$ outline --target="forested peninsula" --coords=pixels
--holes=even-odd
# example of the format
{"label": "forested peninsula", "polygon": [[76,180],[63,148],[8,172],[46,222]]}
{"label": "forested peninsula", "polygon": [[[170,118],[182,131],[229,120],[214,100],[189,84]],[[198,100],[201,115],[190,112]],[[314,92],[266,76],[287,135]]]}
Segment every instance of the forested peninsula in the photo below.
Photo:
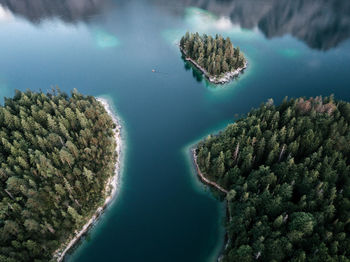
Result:
{"label": "forested peninsula", "polygon": [[0,261],[8,262],[29,261],[49,261],[62,260],[65,253],[85,232],[102,211],[116,190],[116,181],[119,164],[120,150],[120,127],[113,117],[108,112],[108,105],[103,101],[97,101],[95,97],[82,95],[75,90],[70,96],[56,88],[47,93],[26,91],[27,92],[16,91],[14,98],[5,98],[4,106],[0,106],[0,179],[1,184],[0,219]]}
{"label": "forested peninsula", "polygon": [[215,136],[210,136],[198,144],[195,150],[195,162],[200,173],[209,181],[223,188],[223,194],[227,201],[226,243],[221,258],[222,262],[240,261],[350,261],[350,125],[350,104],[342,101],[335,101],[333,97],[323,98],[310,98],[286,99],[278,106],[274,106],[272,100],[251,111],[246,117],[237,121]]}
{"label": "forested peninsula", "polygon": [[243,54],[237,46],[235,49],[229,37],[225,39],[220,35],[216,35],[214,38],[205,34],[199,36],[198,32],[194,34],[188,32],[180,39],[180,49],[185,59],[190,62],[204,74],[210,82],[217,84],[223,84],[229,82],[232,78],[236,76],[247,67],[247,62]]}

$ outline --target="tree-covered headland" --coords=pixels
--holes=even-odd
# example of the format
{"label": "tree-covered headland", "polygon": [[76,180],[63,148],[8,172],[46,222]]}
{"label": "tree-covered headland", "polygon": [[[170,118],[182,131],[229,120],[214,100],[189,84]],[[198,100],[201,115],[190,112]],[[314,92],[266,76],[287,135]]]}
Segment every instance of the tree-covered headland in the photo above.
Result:
{"label": "tree-covered headland", "polygon": [[216,35],[214,38],[205,34],[201,35],[187,32],[180,40],[180,48],[186,60],[191,62],[205,74],[209,81],[216,83],[224,83],[229,81],[234,76],[238,75],[240,71],[246,67],[246,60],[243,54],[238,47],[234,47],[229,37],[225,39],[220,35]]}
{"label": "tree-covered headland", "polygon": [[29,91],[24,92],[16,91],[14,98],[5,98],[5,103],[0,108],[0,247],[0,262],[37,261],[48,261],[52,258],[53,252],[72,236],[76,230],[80,230],[83,225],[103,202],[109,190],[105,190],[107,180],[113,175],[116,158],[114,131],[115,125],[101,103],[91,96],[85,96],[75,91],[69,96],[57,89],[46,94],[42,92],[37,93]]}
{"label": "tree-covered headland", "polygon": [[223,252],[223,261],[350,261],[350,102],[334,101],[333,97],[323,98],[317,97],[308,99],[302,98],[286,100],[280,105],[275,107],[271,101],[250,112],[247,117],[232,124],[216,136],[211,136],[199,143],[196,151],[199,168],[206,177],[228,190],[226,197],[228,208],[226,229],[228,242]]}

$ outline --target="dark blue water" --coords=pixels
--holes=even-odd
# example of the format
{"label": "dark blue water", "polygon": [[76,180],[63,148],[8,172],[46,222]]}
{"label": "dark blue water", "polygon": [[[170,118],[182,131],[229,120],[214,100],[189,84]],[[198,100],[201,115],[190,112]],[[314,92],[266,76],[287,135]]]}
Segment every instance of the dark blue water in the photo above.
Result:
{"label": "dark blue water", "polygon": [[[66,260],[71,261],[213,261],[218,254],[223,243],[224,207],[209,191],[197,181],[190,159],[189,146],[210,133],[215,132],[239,116],[272,97],[277,104],[285,97],[326,95],[335,94],[335,98],[350,101],[349,85],[350,81],[350,5],[347,1],[300,1],[242,1],[170,1],[54,0],[29,1],[11,0],[0,0],[0,98],[13,95],[15,89],[45,90],[57,85],[66,92],[76,87],[80,92],[109,98],[123,122],[123,134],[126,145],[120,191],[118,197],[86,239]],[[244,74],[230,84],[219,87],[211,86],[190,68],[186,68],[176,44],[179,39],[187,30],[213,34],[217,32],[229,37],[246,54],[249,64]]]}

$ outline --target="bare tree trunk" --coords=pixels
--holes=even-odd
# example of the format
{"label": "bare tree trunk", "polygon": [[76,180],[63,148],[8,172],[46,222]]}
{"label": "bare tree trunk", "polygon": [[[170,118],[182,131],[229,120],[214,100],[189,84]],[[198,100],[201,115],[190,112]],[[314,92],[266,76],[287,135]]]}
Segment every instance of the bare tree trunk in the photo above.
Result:
{"label": "bare tree trunk", "polygon": [[283,145],[281,152],[279,156],[279,163],[281,159],[282,158],[285,151],[285,145]]}
{"label": "bare tree trunk", "polygon": [[234,155],[234,162],[235,160],[236,162],[237,158],[239,151],[239,143],[238,143],[235,150]]}
{"label": "bare tree trunk", "polygon": [[15,201],[15,199],[11,193],[6,189],[5,188],[5,192],[9,195],[11,199]]}

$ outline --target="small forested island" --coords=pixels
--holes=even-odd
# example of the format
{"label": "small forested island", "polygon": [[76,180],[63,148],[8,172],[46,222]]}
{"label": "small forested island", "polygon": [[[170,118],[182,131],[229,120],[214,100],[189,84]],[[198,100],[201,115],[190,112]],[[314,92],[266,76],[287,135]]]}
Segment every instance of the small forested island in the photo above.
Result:
{"label": "small forested island", "polygon": [[225,39],[220,35],[216,35],[214,38],[205,34],[200,36],[197,31],[195,34],[187,32],[180,40],[180,49],[186,60],[190,62],[200,70],[207,78],[211,82],[217,84],[223,84],[228,82],[246,68],[247,62],[239,47],[234,48],[234,47],[229,37]]}
{"label": "small forested island", "polygon": [[259,109],[252,110],[246,117],[230,125],[216,136],[210,136],[198,144],[195,150],[195,162],[199,172],[208,181],[202,180],[223,192],[227,201],[227,241],[220,261],[350,261],[350,125],[350,103],[335,100],[331,97],[325,98],[311,98],[285,99],[281,105],[275,107],[272,101],[261,105]]}
{"label": "small forested island", "polygon": [[118,152],[119,144],[119,127],[109,113],[107,105],[91,96],[86,96],[75,91],[69,96],[58,89],[54,89],[48,93],[28,91],[24,92],[16,91],[14,98],[5,98],[5,103],[0,108],[0,179],[1,183],[0,220],[0,261],[8,262],[31,261],[61,261],[65,253],[84,233],[98,216],[111,198],[116,188],[116,175],[119,156]]}

